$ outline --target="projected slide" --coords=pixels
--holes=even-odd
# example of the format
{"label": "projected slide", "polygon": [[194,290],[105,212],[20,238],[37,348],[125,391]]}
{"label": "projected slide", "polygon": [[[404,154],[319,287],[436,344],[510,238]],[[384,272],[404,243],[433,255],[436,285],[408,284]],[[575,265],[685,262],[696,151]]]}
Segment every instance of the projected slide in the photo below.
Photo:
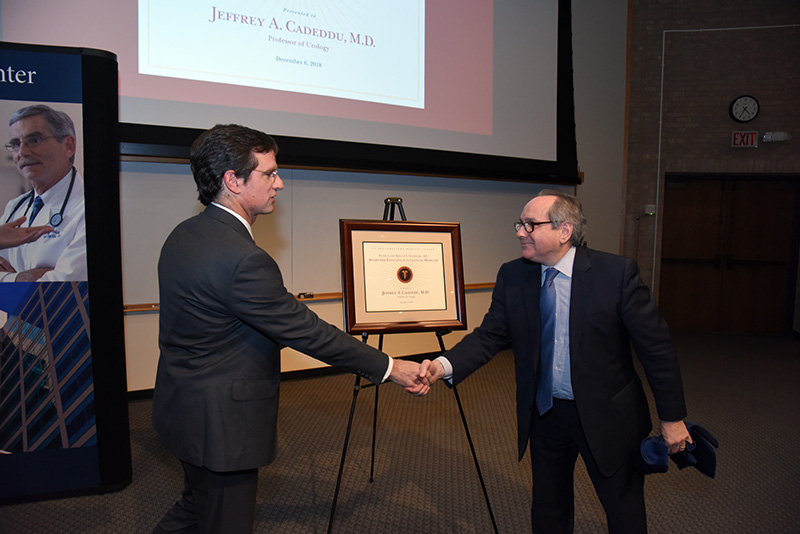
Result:
{"label": "projected slide", "polygon": [[[0,27],[4,41],[89,47],[113,51],[119,62],[119,116],[122,123],[204,129],[214,124],[234,122],[249,125],[279,136],[503,157],[546,162],[545,167],[515,171],[514,180],[562,174],[550,165],[557,160],[557,138],[575,137],[570,116],[556,119],[559,101],[564,110],[571,110],[572,92],[567,67],[560,83],[558,34],[570,34],[569,16],[560,17],[561,7],[568,8],[570,0],[402,0],[169,0],[71,0],[67,2],[0,2]],[[451,173],[510,178],[509,170],[486,158],[481,164],[456,156],[445,164],[440,153],[400,157],[414,172]],[[435,166],[425,162],[428,155],[439,161]],[[570,54],[565,48],[562,61],[569,62]]]}
{"label": "projected slide", "polygon": [[425,108],[424,80],[425,66],[425,0],[399,2],[392,0],[328,0],[313,2],[294,0],[256,1],[226,0],[199,1],[181,0],[167,2],[145,0],[139,2],[139,73],[304,93],[416,108]]}

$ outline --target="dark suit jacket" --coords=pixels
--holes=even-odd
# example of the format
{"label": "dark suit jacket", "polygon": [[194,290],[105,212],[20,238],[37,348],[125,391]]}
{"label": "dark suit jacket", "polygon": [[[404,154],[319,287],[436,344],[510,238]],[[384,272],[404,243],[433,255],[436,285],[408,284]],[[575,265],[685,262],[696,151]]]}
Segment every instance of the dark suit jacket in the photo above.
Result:
{"label": "dark suit jacket", "polygon": [[[642,282],[635,261],[578,246],[575,257],[570,301],[569,338],[572,383],[575,402],[590,449],[602,473],[608,477],[620,468],[652,428],[646,396],[633,364],[631,341],[644,369],[656,402],[659,418],[666,421],[682,420],[686,414],[679,367],[667,326],[657,308],[652,294]],[[539,361],[539,296],[541,284],[541,265],[521,258],[503,265],[499,271],[490,307],[481,325],[445,355],[453,365],[454,383],[460,382],[510,343],[514,351],[517,391],[518,443],[520,460],[527,448],[531,418],[535,409],[535,394]]]}
{"label": "dark suit jacket", "polygon": [[277,448],[276,425],[278,408],[281,346],[286,345],[331,364],[359,374],[374,383],[381,381],[387,369],[388,357],[324,322],[286,291],[277,265],[267,253],[256,245],[242,223],[230,214],[210,205],[204,212],[178,225],[163,245],[158,267],[160,294],[160,350],[153,406],[153,425],[162,441],[180,460],[217,471],[233,471],[260,467],[274,460]]}

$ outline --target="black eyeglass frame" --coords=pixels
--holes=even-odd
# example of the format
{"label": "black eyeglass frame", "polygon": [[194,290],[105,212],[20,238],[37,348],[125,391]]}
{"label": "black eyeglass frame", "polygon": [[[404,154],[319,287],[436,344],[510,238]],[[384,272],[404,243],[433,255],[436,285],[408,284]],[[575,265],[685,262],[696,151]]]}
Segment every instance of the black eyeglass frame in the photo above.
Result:
{"label": "black eyeglass frame", "polygon": [[538,222],[528,221],[521,221],[521,220],[514,223],[515,232],[518,232],[524,226],[526,233],[533,233],[536,228],[537,227],[544,224],[552,224],[552,221],[542,221]]}

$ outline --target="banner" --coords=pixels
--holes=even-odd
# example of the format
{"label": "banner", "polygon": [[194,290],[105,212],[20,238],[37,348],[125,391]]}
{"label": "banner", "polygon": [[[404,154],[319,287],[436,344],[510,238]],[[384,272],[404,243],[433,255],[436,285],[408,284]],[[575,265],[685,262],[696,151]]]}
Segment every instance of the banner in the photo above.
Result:
{"label": "banner", "polygon": [[[88,53],[91,63],[108,54],[82,50],[3,44],[0,48],[0,116],[5,126],[4,149],[8,155],[0,164],[0,292],[0,498],[26,496],[103,486],[96,391],[101,378],[94,360],[95,346],[90,309],[109,316],[106,302],[89,303],[92,286],[87,250],[87,191],[84,187],[84,164],[91,161],[94,169],[108,169],[92,193],[107,198],[109,181],[118,182],[118,170],[99,163],[103,158],[84,155],[86,104],[94,107],[89,116],[98,113],[98,103],[84,103],[85,82],[101,90],[103,83],[84,79]],[[91,126],[112,139],[117,124],[116,107],[99,110],[101,120]],[[114,267],[113,239],[104,253],[112,261],[102,274],[111,293],[120,267]],[[34,466],[38,470],[47,467],[48,476],[26,476]],[[118,332],[109,315],[110,332]],[[104,365],[121,361],[112,357]],[[126,411],[124,437],[128,436]]]}

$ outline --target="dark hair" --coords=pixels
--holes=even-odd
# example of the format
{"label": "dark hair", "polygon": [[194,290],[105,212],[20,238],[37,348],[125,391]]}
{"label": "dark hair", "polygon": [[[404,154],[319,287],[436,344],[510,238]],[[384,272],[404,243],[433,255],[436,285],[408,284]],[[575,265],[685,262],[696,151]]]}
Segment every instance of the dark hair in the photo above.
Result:
{"label": "dark hair", "polygon": [[553,228],[557,228],[561,223],[566,222],[572,224],[573,228],[572,234],[570,238],[570,243],[575,246],[581,246],[584,241],[585,233],[587,222],[583,213],[582,205],[578,199],[573,195],[563,190],[557,189],[543,189],[536,196],[555,196],[556,198],[549,210],[548,217],[551,220]]}
{"label": "dark hair", "polygon": [[[65,137],[70,136],[75,137],[75,128],[72,120],[67,113],[53,109],[46,105],[40,104],[24,107],[16,111],[9,119],[9,126],[10,126],[22,119],[35,116],[42,116],[50,130],[51,134],[61,142]],[[75,153],[69,160],[74,163]]]}
{"label": "dark hair", "polygon": [[277,156],[278,148],[273,138],[263,132],[235,124],[217,125],[200,135],[194,142],[190,151],[190,165],[198,190],[198,198],[204,206],[216,200],[222,189],[222,184],[224,173],[232,169],[237,176],[243,178],[246,182],[258,163],[253,153],[265,153],[274,152]]}

